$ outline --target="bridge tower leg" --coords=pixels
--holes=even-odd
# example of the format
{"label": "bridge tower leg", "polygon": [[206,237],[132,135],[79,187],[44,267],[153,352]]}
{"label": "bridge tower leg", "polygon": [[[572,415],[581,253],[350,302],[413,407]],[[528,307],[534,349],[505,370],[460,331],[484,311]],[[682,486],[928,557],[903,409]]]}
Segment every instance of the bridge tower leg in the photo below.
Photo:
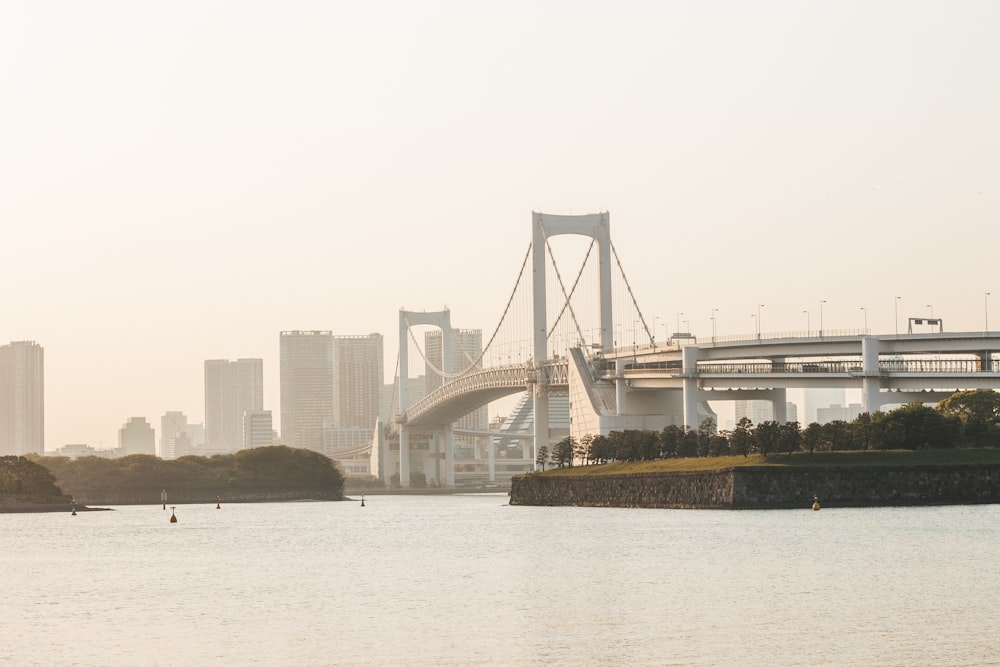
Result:
{"label": "bridge tower leg", "polygon": [[611,247],[608,212],[575,216],[553,215],[533,212],[532,223],[533,321],[533,357],[536,375],[535,390],[533,399],[534,433],[533,458],[537,460],[538,448],[549,443],[547,384],[543,362],[548,359],[548,326],[546,304],[546,247],[548,237],[566,234],[589,236],[597,241],[599,248],[599,303],[602,349],[611,349],[614,343],[613,334],[611,272]]}
{"label": "bridge tower leg", "polygon": [[873,413],[881,411],[881,380],[879,372],[879,363],[880,343],[877,338],[865,335],[862,339],[862,408],[864,412]]}
{"label": "bridge tower leg", "polygon": [[450,322],[450,313],[449,309],[433,312],[409,311],[399,309],[399,377],[398,381],[400,452],[400,485],[405,488],[410,486],[409,440],[406,425],[406,413],[409,406],[408,399],[408,355],[409,327],[417,324],[437,326],[442,332],[442,370],[450,374],[452,364],[453,332]]}

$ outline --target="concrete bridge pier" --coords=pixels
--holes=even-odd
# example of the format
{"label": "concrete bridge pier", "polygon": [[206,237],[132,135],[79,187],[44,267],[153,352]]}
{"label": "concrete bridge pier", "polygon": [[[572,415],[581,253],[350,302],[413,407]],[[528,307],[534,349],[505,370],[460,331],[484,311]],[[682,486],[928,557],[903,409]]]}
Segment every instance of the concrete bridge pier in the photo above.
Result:
{"label": "concrete bridge pier", "polygon": [[780,424],[784,424],[788,422],[787,411],[787,393],[785,388],[777,388],[772,390],[774,395],[771,400],[772,404],[772,409],[774,417],[774,421]]}
{"label": "concrete bridge pier", "polygon": [[451,488],[455,487],[454,443],[454,434],[453,427],[450,423],[442,429],[441,434],[443,436],[444,458],[444,486]]}
{"label": "concrete bridge pier", "polygon": [[871,413],[879,412],[882,406],[881,381],[878,362],[879,362],[880,344],[878,339],[870,336],[864,336],[861,341],[862,345],[862,408],[864,412]]}
{"label": "concrete bridge pier", "polygon": [[615,378],[616,400],[616,414],[620,416],[627,414],[626,398],[627,390],[625,376],[624,372],[626,364],[625,360],[618,358],[615,362]]}
{"label": "concrete bridge pier", "polygon": [[699,350],[696,346],[687,346],[682,349],[683,405],[683,416],[684,426],[690,429],[697,429],[699,425],[699,414],[698,410],[699,400],[699,390],[697,384],[697,365]]}
{"label": "concrete bridge pier", "polygon": [[400,424],[399,429],[399,463],[400,467],[399,471],[401,487],[406,488],[410,487],[410,468],[409,445],[409,428],[404,424]]}

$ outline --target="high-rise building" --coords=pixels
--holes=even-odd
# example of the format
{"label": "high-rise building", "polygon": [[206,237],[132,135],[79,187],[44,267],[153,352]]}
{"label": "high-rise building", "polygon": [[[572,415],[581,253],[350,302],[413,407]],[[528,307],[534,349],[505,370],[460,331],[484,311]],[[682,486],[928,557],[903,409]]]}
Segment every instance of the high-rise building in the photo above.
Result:
{"label": "high-rise building", "polygon": [[263,361],[259,359],[239,359],[235,361],[221,360],[208,360],[204,362],[205,384],[205,421],[207,446],[216,451],[235,451],[244,447],[243,438],[243,421],[245,413],[263,409]]}
{"label": "high-rise building", "polygon": [[168,459],[174,458],[174,449],[171,442],[178,436],[187,433],[188,429],[187,418],[182,412],[176,411],[168,411],[161,418],[161,425],[158,452],[159,458]]}
{"label": "high-rise building", "polygon": [[328,331],[285,331],[280,333],[280,375],[281,439],[283,444],[295,447],[307,448],[319,451],[323,443],[323,427],[333,424],[333,334]]}
{"label": "high-rise building", "polygon": [[[451,373],[459,373],[471,367],[482,368],[480,357],[482,353],[482,330],[454,329],[452,333],[452,347],[451,362],[446,368],[443,362],[443,336],[440,330],[426,331],[424,340],[426,361],[425,385],[427,394],[454,378],[443,378],[439,370]],[[488,419],[487,407],[483,406],[474,410],[454,423],[454,428],[467,430],[486,431]]]}
{"label": "high-rise building", "polygon": [[142,454],[155,455],[155,431],[144,417],[131,417],[118,432],[119,455],[124,456],[136,454]]}
{"label": "high-rise building", "polygon": [[0,455],[44,454],[44,349],[34,341],[18,341],[0,347]]}
{"label": "high-rise building", "polygon": [[244,413],[243,424],[243,449],[250,449],[274,444],[274,434],[272,422],[272,412],[268,410],[253,410]]}
{"label": "high-rise building", "polygon": [[[734,402],[734,409],[736,422],[746,416],[755,426],[763,422],[774,420],[774,412],[772,402],[767,400],[738,400]],[[786,402],[785,406],[786,410],[786,422],[794,422],[798,421],[798,409],[795,403],[790,402]]]}
{"label": "high-rise building", "polygon": [[365,336],[334,336],[332,340],[333,362],[333,425],[338,428],[352,428],[373,429],[379,414],[379,400],[383,379],[383,339],[381,334],[373,333]]}

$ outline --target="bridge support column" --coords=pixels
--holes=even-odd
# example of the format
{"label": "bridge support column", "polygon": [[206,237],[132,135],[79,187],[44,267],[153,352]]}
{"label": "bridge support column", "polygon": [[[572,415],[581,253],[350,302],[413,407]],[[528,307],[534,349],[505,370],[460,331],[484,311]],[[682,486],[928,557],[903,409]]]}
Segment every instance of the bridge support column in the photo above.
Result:
{"label": "bridge support column", "polygon": [[862,341],[862,408],[864,412],[873,413],[881,411],[882,402],[881,379],[879,372],[879,362],[880,344],[878,339],[870,336],[863,336]]}
{"label": "bridge support column", "polygon": [[620,416],[627,414],[626,397],[626,383],[624,375],[626,362],[622,359],[615,360],[615,377],[616,399],[616,414]]}
{"label": "bridge support column", "polygon": [[543,446],[548,447],[549,436],[548,429],[548,397],[541,383],[536,383],[535,392],[533,399],[533,429],[534,435],[532,451],[532,456],[536,471],[542,468],[537,464],[539,448]]}
{"label": "bridge support column", "polygon": [[453,427],[450,423],[442,430],[444,453],[444,485],[448,488],[454,488],[455,484],[454,445],[454,436]]}
{"label": "bridge support column", "polygon": [[697,429],[699,425],[698,413],[699,393],[697,382],[697,363],[699,349],[695,346],[687,346],[682,349],[683,398],[683,412],[684,426],[690,429]]}
{"label": "bridge support column", "polygon": [[399,431],[399,466],[400,486],[407,489],[410,485],[410,468],[409,445],[409,428],[404,424],[400,424]]}
{"label": "bridge support column", "polygon": [[487,436],[486,440],[488,472],[488,481],[492,483],[496,481],[495,462],[495,449],[492,436]]}
{"label": "bridge support column", "polygon": [[787,423],[787,390],[783,388],[773,389],[773,396],[771,400],[772,404],[772,410],[774,417],[774,421],[780,424]]}
{"label": "bridge support column", "polygon": [[979,353],[980,367],[982,372],[993,372],[992,351],[990,350],[984,350]]}

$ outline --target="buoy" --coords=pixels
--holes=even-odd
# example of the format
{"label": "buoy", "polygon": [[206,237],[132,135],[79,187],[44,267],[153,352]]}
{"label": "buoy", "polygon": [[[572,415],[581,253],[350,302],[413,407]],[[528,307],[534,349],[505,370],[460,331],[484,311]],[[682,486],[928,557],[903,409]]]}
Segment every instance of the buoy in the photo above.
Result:
{"label": "buoy", "polygon": [[72,516],[76,516],[77,514],[75,504],[75,502],[72,506],[72,510],[71,514]]}
{"label": "buoy", "polygon": [[365,505],[365,500],[363,495],[362,494],[361,503],[361,507],[364,507]]}
{"label": "buoy", "polygon": [[171,506],[172,512],[171,518],[170,518],[169,522],[172,523],[177,523],[177,519],[174,510],[175,510],[175,506]]}
{"label": "buoy", "polygon": [[217,504],[216,509],[221,509],[220,501],[220,497],[218,495],[217,498]]}
{"label": "buoy", "polygon": [[820,504],[817,496],[814,496],[813,501],[812,508],[815,512],[816,511],[820,510]]}
{"label": "buoy", "polygon": [[163,505],[163,510],[167,509],[166,508],[167,493],[164,488],[161,492],[161,501]]}

